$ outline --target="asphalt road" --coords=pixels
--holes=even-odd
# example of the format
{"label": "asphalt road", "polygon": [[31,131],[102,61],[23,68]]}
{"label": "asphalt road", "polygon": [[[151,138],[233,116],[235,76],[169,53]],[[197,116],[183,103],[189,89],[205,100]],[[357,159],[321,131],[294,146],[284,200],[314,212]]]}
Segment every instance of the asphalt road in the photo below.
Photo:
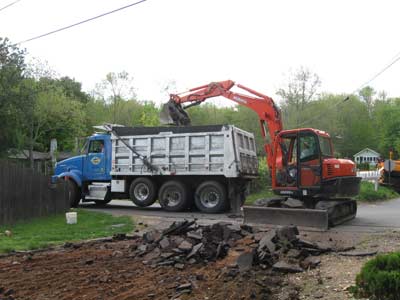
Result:
{"label": "asphalt road", "polygon": [[[202,223],[211,223],[219,221],[234,222],[242,222],[242,218],[233,218],[228,214],[205,214],[197,212],[165,212],[156,204],[150,207],[144,208],[137,207],[127,200],[114,200],[103,208],[99,208],[90,203],[82,204],[81,207],[97,211],[107,212],[116,215],[128,215],[133,217],[138,220],[142,220],[148,223],[156,226],[158,224],[161,226],[176,220],[189,219],[197,218]],[[376,232],[396,229],[400,229],[400,198],[392,200],[373,204],[359,204],[356,218],[334,228],[335,231],[368,232]]]}

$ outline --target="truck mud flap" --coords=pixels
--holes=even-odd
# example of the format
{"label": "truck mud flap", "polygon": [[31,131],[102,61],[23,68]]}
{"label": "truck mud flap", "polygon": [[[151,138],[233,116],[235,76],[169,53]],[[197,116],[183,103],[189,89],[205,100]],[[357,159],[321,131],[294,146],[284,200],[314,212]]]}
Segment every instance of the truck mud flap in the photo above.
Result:
{"label": "truck mud flap", "polygon": [[277,208],[269,207],[243,206],[244,218],[244,222],[250,224],[259,224],[282,225],[293,225],[305,227],[316,228],[320,230],[328,230],[329,226],[328,210],[308,209]]}

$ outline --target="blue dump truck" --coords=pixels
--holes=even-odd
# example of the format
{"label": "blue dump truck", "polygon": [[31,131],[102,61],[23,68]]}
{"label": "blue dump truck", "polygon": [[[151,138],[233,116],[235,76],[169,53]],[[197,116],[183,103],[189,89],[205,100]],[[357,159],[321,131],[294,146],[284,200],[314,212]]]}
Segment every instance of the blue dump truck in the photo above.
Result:
{"label": "blue dump truck", "polygon": [[202,212],[215,213],[239,206],[243,203],[248,182],[258,176],[258,163],[254,138],[253,134],[230,125],[193,126],[187,127],[128,127],[105,125],[101,127],[104,131],[88,137],[80,155],[57,163],[53,180],[67,179],[70,205],[75,208],[80,202],[94,202],[99,205],[105,205],[113,199],[130,199],[138,206],[143,207],[150,206],[158,200],[162,208],[168,211],[184,211],[195,206]]}

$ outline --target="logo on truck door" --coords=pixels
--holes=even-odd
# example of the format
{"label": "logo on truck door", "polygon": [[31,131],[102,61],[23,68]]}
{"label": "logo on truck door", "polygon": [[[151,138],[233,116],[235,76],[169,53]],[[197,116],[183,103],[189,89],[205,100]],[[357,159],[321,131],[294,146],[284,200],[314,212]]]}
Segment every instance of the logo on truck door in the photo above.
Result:
{"label": "logo on truck door", "polygon": [[93,165],[98,165],[101,161],[101,159],[100,158],[95,156],[95,157],[92,158],[91,161]]}

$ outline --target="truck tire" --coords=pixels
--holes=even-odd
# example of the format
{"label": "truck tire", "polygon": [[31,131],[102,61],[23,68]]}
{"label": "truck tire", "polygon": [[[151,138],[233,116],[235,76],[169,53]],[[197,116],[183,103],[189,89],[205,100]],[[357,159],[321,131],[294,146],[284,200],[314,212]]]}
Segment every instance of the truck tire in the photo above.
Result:
{"label": "truck tire", "polygon": [[136,179],[131,183],[129,193],[131,201],[136,205],[140,207],[146,207],[152,205],[156,201],[157,191],[156,186],[154,182],[148,178],[144,177],[141,177]]}
{"label": "truck tire", "polygon": [[222,184],[216,181],[207,181],[202,183],[196,188],[195,195],[195,204],[198,209],[202,212],[209,213],[217,213],[226,210],[228,205],[226,189]]}
{"label": "truck tire", "polygon": [[162,208],[167,211],[176,212],[182,211],[187,209],[189,204],[189,193],[188,189],[182,182],[173,180],[174,181],[168,181],[164,183],[161,187],[159,191],[159,202]]}
{"label": "truck tire", "polygon": [[76,183],[69,179],[67,179],[68,198],[69,203],[70,207],[77,207],[81,199],[80,190]]}

